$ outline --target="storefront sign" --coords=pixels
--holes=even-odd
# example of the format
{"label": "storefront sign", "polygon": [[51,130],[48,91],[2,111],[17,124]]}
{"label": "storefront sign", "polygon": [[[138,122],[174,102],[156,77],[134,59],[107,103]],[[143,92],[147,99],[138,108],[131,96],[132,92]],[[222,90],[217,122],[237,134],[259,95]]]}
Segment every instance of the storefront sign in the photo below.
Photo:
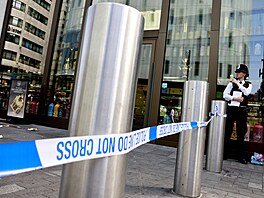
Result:
{"label": "storefront sign", "polygon": [[16,117],[20,118],[24,118],[24,114],[26,98],[27,91],[28,81],[24,80],[18,80],[14,79],[16,80],[12,80],[10,91],[9,100],[8,105],[7,116]]}

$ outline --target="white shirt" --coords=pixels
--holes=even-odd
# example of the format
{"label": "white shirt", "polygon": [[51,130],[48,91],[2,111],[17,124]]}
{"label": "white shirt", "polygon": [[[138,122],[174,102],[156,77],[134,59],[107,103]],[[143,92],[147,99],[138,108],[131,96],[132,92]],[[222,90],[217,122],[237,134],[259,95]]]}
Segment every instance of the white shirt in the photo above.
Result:
{"label": "white shirt", "polygon": [[[231,95],[230,94],[231,91],[233,87],[233,83],[231,82],[229,82],[225,89],[223,93],[223,97],[226,101],[230,101],[233,100],[234,97]],[[239,90],[241,90],[244,95],[247,96],[251,93],[252,89],[252,85],[250,82],[248,87],[249,88],[247,88],[243,86],[245,82],[244,79],[240,85],[239,83]]]}

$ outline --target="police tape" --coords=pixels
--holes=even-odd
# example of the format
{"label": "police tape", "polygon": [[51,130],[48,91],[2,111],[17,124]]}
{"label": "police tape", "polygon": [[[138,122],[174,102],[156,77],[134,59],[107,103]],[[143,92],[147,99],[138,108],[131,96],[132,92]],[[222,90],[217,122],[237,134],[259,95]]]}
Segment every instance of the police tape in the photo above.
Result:
{"label": "police tape", "polygon": [[2,177],[30,171],[79,161],[125,154],[138,147],[146,143],[156,139],[188,130],[207,126],[210,121],[206,122],[183,122],[150,127],[127,133],[102,135],[87,136],[69,137],[61,138],[45,139],[30,141],[6,143],[0,144],[0,177]]}

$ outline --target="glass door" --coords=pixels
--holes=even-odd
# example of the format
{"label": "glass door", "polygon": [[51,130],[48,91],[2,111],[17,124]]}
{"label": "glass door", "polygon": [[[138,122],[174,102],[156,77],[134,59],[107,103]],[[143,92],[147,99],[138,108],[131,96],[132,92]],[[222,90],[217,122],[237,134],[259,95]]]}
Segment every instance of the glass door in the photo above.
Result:
{"label": "glass door", "polygon": [[136,94],[136,98],[134,111],[133,126],[133,130],[136,130],[144,127],[148,125],[149,109],[148,105],[150,101],[151,89],[151,81],[153,73],[154,63],[155,40],[149,40],[149,39],[143,41],[141,49],[141,54],[139,63],[138,80]]}

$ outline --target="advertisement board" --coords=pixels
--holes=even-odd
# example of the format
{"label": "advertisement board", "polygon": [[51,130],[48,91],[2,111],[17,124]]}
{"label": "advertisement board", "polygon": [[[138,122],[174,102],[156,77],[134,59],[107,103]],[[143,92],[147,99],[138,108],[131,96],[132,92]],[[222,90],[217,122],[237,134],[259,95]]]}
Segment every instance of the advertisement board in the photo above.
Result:
{"label": "advertisement board", "polygon": [[29,81],[23,80],[12,79],[9,98],[7,113],[7,116],[15,117],[20,118],[24,118],[25,106],[27,90],[28,82]]}

